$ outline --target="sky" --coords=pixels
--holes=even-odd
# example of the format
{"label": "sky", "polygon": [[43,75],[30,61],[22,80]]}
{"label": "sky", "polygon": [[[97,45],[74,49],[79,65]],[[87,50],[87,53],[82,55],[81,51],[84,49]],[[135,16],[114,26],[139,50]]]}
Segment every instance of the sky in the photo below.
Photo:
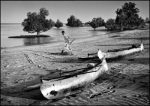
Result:
{"label": "sky", "polygon": [[[61,22],[66,23],[68,18],[72,15],[79,19],[83,22],[87,22],[92,20],[94,18],[98,17],[102,17],[105,21],[110,18],[115,18],[116,16],[116,15],[115,11],[122,6],[125,2],[126,1],[1,1],[1,23],[21,23],[26,17],[27,19],[27,12],[39,12],[39,9],[44,7],[45,8],[49,11],[49,16],[47,16],[47,19],[51,19],[55,21],[56,21],[58,18]],[[149,1],[130,1],[133,2],[137,5],[135,6],[140,9],[139,16],[143,17],[144,19],[147,17],[149,17]]]}

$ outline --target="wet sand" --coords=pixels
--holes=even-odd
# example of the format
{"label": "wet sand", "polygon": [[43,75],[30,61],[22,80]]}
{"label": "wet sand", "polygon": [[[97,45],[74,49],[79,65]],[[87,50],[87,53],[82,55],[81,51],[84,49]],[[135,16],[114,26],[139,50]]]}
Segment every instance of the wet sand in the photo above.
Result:
{"label": "wet sand", "polygon": [[[1,49],[1,105],[148,105],[149,103],[149,30],[131,30],[133,31],[128,31],[113,33],[97,36],[91,38],[81,39],[75,40],[72,46],[73,54],[75,54],[70,56],[66,55],[60,55],[60,53],[63,48],[65,44],[63,42],[59,43],[41,45],[11,48],[8,49],[6,48]],[[87,57],[87,53],[95,53],[99,49],[105,52],[108,50],[113,50],[113,49],[129,47],[133,44],[141,44],[141,39],[144,44],[145,49],[141,53],[137,53],[133,55],[127,56],[123,58],[109,62],[108,61],[109,72],[102,75],[97,80],[92,83],[88,85],[78,94],[63,98],[55,101],[47,100],[41,94],[39,89],[36,89],[28,91],[26,89],[27,86],[36,84],[40,83],[40,77],[51,78],[59,75],[59,69],[63,72],[82,70],[86,68],[88,63],[95,63],[99,60],[92,60],[82,61],[77,58],[80,57]]]}

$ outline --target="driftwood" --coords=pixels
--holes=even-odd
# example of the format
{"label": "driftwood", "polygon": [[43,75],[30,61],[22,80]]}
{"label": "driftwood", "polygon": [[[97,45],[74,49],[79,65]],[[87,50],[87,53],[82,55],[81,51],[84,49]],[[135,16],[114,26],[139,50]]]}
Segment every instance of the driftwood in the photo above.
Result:
{"label": "driftwood", "polygon": [[40,88],[41,84],[42,83],[39,83],[34,85],[28,86],[23,90],[25,91],[29,91],[34,90]]}
{"label": "driftwood", "polygon": [[101,94],[108,93],[114,93],[116,91],[114,90],[103,90],[105,91],[96,92],[90,95],[88,98],[94,98],[96,96],[103,95]]}

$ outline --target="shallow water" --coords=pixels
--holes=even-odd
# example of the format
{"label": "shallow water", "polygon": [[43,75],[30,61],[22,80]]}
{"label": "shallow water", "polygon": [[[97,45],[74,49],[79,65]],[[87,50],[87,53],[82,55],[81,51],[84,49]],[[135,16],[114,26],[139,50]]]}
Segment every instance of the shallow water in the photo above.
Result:
{"label": "shallow water", "polygon": [[70,36],[70,38],[81,39],[87,38],[90,37],[102,35],[106,33],[105,31],[92,31],[94,30],[90,27],[75,27],[73,28],[65,26],[59,29],[55,28],[51,28],[49,31],[41,33],[42,34],[48,35],[51,37],[35,38],[7,38],[10,36],[15,36],[26,35],[30,35],[28,34],[33,35],[37,33],[30,34],[32,33],[24,32],[23,30],[23,26],[22,28],[21,24],[1,24],[1,47],[10,47],[23,46],[27,46],[43,44],[58,42],[63,42],[64,40],[61,34],[61,31],[64,30],[66,35]]}

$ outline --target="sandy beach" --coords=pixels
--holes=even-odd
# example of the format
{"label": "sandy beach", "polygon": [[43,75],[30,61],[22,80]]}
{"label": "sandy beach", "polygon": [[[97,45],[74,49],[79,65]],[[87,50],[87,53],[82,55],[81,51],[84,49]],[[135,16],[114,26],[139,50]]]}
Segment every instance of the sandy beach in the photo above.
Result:
{"label": "sandy beach", "polygon": [[[72,46],[73,54],[75,55],[60,55],[61,50],[64,48],[64,42],[49,44],[30,46],[19,47],[11,48],[5,48],[1,49],[1,105],[149,105],[149,30],[131,30],[122,32],[108,33],[103,35],[82,39],[75,40]],[[56,101],[46,100],[40,92],[40,89],[36,89],[29,91],[25,91],[26,87],[32,85],[40,83],[40,77],[46,77],[51,78],[55,77],[59,75],[59,70],[63,71],[62,72],[81,70],[86,68],[88,63],[95,63],[98,61],[92,60],[82,61],[77,58],[80,57],[87,57],[87,53],[96,53],[99,49],[106,53],[108,49],[109,50],[113,50],[113,49],[130,47],[133,44],[141,44],[141,39],[144,45],[144,49],[142,52],[109,62],[108,61],[109,72],[102,75],[95,81],[87,86],[79,93],[75,95],[67,97],[61,99]],[[93,93],[99,93],[91,98],[90,98]]]}

